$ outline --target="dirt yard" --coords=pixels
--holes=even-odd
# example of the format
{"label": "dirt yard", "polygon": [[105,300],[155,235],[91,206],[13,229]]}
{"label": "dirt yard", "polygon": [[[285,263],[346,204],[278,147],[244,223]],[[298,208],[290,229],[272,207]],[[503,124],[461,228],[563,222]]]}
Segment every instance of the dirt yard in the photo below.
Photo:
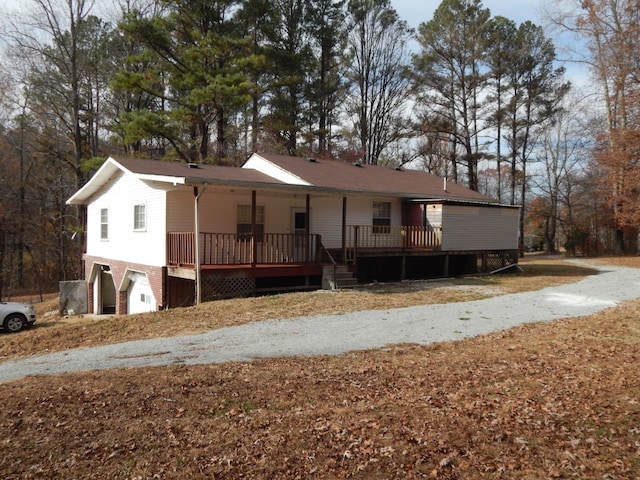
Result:
{"label": "dirt yard", "polygon": [[[409,345],[333,357],[291,358],[209,366],[119,370],[30,378],[0,385],[0,445],[0,475],[8,479],[181,479],[374,478],[511,479],[580,478],[640,479],[640,301],[627,303],[594,316],[526,326],[473,339],[424,347]],[[33,329],[17,335],[0,334],[0,359],[119,340],[188,333],[267,318],[437,302],[465,300],[577,280],[593,271],[560,261],[534,259],[523,262],[525,273],[448,282],[408,282],[345,292],[321,292],[219,302],[150,315],[102,320],[49,318]],[[640,263],[634,258],[600,260],[638,268]]]}

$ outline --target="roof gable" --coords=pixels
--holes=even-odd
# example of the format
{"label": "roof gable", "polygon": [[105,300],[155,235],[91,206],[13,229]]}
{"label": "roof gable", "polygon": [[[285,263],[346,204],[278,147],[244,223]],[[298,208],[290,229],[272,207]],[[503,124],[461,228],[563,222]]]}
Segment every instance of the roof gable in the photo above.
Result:
{"label": "roof gable", "polygon": [[169,162],[157,160],[115,157],[109,157],[86,184],[66,201],[70,204],[86,204],[95,193],[119,171],[144,181],[151,181],[183,185],[214,184],[256,186],[264,185],[275,186],[285,184],[259,171],[234,167],[211,165],[187,164],[183,162]]}

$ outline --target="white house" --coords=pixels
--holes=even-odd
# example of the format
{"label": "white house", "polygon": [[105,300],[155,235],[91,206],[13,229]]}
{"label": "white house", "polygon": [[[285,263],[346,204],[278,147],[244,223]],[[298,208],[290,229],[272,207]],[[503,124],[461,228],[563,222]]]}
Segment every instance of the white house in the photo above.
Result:
{"label": "white house", "polygon": [[191,304],[203,300],[299,288],[337,287],[358,281],[393,280],[471,273],[517,262],[518,207],[500,205],[485,196],[425,172],[278,155],[254,154],[241,168],[110,157],[83,188],[76,192],[67,202],[87,206],[86,252],[84,256],[90,310],[95,313],[134,313]]}

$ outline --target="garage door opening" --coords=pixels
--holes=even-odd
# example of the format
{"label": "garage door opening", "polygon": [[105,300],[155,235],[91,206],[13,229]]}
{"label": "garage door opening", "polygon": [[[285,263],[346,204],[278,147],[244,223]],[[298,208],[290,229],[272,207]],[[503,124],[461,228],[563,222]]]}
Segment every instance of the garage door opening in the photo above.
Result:
{"label": "garage door opening", "polygon": [[157,307],[157,303],[146,273],[132,271],[127,272],[126,280],[128,281],[127,290],[127,313],[132,314],[156,311]]}
{"label": "garage door opening", "polygon": [[117,300],[116,289],[112,273],[108,265],[100,265],[94,280],[94,301],[93,314],[115,314]]}

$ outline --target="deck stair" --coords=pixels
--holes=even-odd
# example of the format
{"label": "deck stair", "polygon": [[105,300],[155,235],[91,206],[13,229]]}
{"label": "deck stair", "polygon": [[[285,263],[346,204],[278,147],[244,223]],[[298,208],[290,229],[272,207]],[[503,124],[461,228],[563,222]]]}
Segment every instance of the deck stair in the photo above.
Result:
{"label": "deck stair", "polygon": [[358,285],[358,281],[353,272],[350,271],[348,265],[337,265],[333,266],[325,266],[323,269],[323,289],[337,289],[352,288]]}

